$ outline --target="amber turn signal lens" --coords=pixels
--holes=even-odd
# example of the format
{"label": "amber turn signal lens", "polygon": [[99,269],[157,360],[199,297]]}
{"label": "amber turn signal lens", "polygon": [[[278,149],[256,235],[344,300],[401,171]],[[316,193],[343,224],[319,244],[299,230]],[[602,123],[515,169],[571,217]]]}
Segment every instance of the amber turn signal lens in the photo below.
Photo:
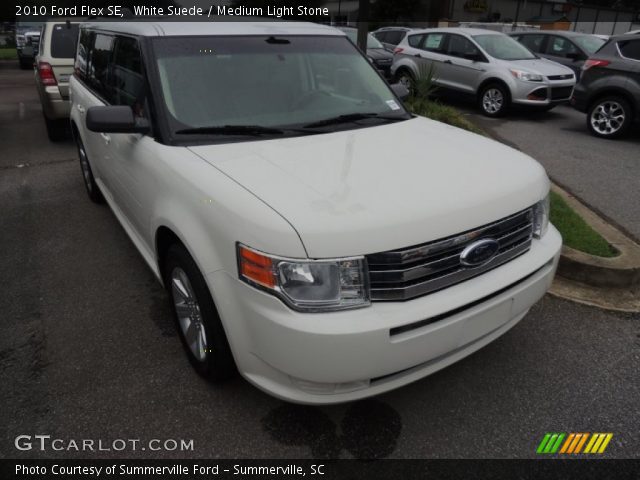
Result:
{"label": "amber turn signal lens", "polygon": [[276,286],[276,280],[273,263],[272,259],[247,248],[239,246],[240,271],[241,275],[250,280],[266,287],[273,288]]}

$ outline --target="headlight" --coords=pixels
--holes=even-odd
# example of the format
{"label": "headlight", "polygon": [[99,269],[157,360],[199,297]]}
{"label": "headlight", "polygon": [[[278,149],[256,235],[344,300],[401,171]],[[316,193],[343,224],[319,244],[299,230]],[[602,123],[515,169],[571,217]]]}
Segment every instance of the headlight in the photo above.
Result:
{"label": "headlight", "polygon": [[540,82],[544,79],[541,75],[528,72],[522,70],[512,69],[510,71],[514,77],[520,80],[527,81],[536,82]]}
{"label": "headlight", "polygon": [[548,193],[545,198],[536,204],[533,209],[533,233],[534,237],[538,238],[542,238],[546,234],[548,227],[549,223],[550,205],[550,198]]}
{"label": "headlight", "polygon": [[268,255],[238,243],[237,250],[240,279],[277,296],[293,309],[308,312],[321,312],[363,307],[370,305],[367,268],[364,257],[345,258],[319,261],[290,259]]}

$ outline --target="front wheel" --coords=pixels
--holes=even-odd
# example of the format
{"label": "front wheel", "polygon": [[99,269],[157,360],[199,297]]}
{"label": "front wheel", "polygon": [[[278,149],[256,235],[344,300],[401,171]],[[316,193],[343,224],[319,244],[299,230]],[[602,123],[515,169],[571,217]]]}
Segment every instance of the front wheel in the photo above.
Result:
{"label": "front wheel", "polygon": [[624,135],[630,126],[632,119],[632,110],[629,104],[625,99],[615,96],[609,96],[601,99],[595,102],[589,109],[587,116],[587,125],[591,133],[598,137],[611,139],[618,138]]}
{"label": "front wheel", "polygon": [[504,116],[507,112],[510,106],[510,95],[506,88],[500,84],[494,83],[484,87],[480,93],[479,97],[479,106],[485,116],[492,117],[494,118]]}
{"label": "front wheel", "polygon": [[403,69],[396,73],[396,78],[397,82],[403,85],[408,90],[410,95],[414,95],[415,85],[415,79],[411,73],[407,69]]}
{"label": "front wheel", "polygon": [[184,247],[175,243],[169,248],[163,270],[165,284],[171,297],[174,316],[180,337],[190,362],[198,373],[210,381],[217,382],[228,379],[234,375],[236,369],[226,335],[207,285],[194,260]]}

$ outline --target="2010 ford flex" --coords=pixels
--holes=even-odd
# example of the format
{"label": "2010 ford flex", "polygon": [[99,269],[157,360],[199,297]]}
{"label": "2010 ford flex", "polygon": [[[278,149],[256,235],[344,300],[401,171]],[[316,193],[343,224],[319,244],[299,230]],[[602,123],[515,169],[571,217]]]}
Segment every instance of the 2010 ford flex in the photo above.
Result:
{"label": "2010 ford flex", "polygon": [[524,154],[480,136],[408,113],[397,95],[342,31],[315,24],[262,22],[170,23],[85,23],[81,28],[74,75],[71,80],[72,104],[71,119],[86,188],[92,201],[106,201],[170,296],[182,342],[195,370],[213,381],[227,378],[237,370],[250,382],[274,396],[300,403],[336,403],[375,395],[420,379],[478,350],[513,327],[550,287],[561,247],[561,236],[548,222],[549,181],[542,167]]}

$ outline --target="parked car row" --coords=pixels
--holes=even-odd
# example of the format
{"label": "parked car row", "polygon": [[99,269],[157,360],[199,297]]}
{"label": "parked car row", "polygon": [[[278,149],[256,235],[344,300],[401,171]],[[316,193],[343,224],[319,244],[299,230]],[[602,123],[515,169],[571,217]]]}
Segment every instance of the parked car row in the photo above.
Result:
{"label": "parked car row", "polygon": [[617,138],[625,134],[640,115],[640,37],[634,32],[604,39],[599,36],[572,32],[552,31],[519,32],[508,35],[488,30],[467,28],[417,29],[404,27],[386,27],[371,33],[388,47],[394,47],[394,60],[391,70],[394,79],[411,89],[418,77],[429,71],[433,76],[433,82],[441,91],[453,91],[475,100],[484,114],[493,118],[505,115],[512,104],[548,110],[559,104],[568,102],[579,110],[587,113],[587,125],[590,133],[603,138]]}

